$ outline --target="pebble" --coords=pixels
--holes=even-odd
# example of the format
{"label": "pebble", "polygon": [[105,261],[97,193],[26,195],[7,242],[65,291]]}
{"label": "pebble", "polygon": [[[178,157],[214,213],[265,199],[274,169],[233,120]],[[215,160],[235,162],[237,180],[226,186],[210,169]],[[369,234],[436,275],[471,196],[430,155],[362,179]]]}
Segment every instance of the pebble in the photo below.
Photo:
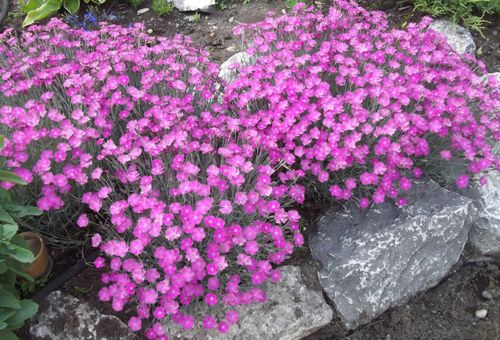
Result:
{"label": "pebble", "polygon": [[483,293],[481,294],[484,299],[489,300],[493,299],[493,297],[492,293],[489,293],[491,292],[484,290],[486,291],[481,292]]}
{"label": "pebble", "polygon": [[229,52],[235,52],[236,50],[236,46],[232,45],[228,47],[225,49]]}
{"label": "pebble", "polygon": [[231,23],[234,21],[234,17],[230,17],[229,20],[230,24]]}
{"label": "pebble", "polygon": [[147,8],[141,8],[143,9],[139,9],[137,12],[137,15],[140,15],[145,13],[149,11],[151,9]]}
{"label": "pebble", "polygon": [[481,310],[477,310],[475,314],[477,318],[481,319],[485,318],[487,314],[487,310],[485,309],[479,309]]}
{"label": "pebble", "polygon": [[153,29],[148,29],[147,32],[148,34],[152,34],[153,33]]}

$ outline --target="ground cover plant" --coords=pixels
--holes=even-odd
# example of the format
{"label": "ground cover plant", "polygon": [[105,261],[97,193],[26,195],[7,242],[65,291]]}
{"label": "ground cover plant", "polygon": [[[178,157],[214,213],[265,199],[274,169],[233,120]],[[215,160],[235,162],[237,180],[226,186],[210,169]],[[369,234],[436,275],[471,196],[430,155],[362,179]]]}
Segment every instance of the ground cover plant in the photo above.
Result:
{"label": "ground cover plant", "polygon": [[[62,8],[74,16],[79,11],[80,7],[80,0],[32,0],[22,1],[22,0],[18,2],[20,7],[21,12],[27,14],[23,22],[23,26],[27,26],[33,24],[34,22],[42,20],[55,14]],[[83,0],[85,4],[101,5],[106,1],[104,0]]]}
{"label": "ground cover plant", "polygon": [[[326,15],[299,5],[289,15],[270,17],[261,23],[239,26],[236,30],[249,45],[248,52],[256,57],[254,64],[243,68],[234,83],[226,84],[217,78],[218,66],[210,62],[207,52],[193,47],[189,39],[179,36],[170,39],[148,36],[140,24],[126,28],[102,23],[94,30],[73,29],[55,18],[45,26],[32,26],[19,37],[9,29],[0,35],[0,132],[7,136],[3,153],[6,166],[30,184],[20,195],[54,218],[63,216],[78,226],[72,229],[88,234],[89,242],[103,252],[94,264],[103,270],[100,298],[119,312],[132,303],[138,311],[128,322],[133,331],[143,330],[148,338],[167,338],[159,321],[167,317],[187,329],[197,326],[225,331],[239,319],[235,306],[264,301],[263,282],[280,280],[278,266],[303,240],[299,230],[299,214],[292,208],[304,202],[305,194],[329,196],[338,201],[354,201],[364,208],[388,199],[406,205],[404,194],[418,177],[435,175],[434,163],[446,163],[455,158],[465,158],[469,168],[453,181],[461,189],[487,169],[499,166],[490,146],[500,139],[498,87],[492,78],[486,82],[479,77],[487,70],[471,56],[457,56],[436,33],[427,30],[430,19],[402,30],[391,30],[383,13],[366,11],[346,1],[337,1]],[[200,302],[210,309],[205,315],[190,315],[189,306]],[[19,194],[11,184],[2,183],[3,187]]]}
{"label": "ground cover plant", "polygon": [[257,57],[253,65],[243,68],[238,78],[226,88],[225,100],[242,122],[242,134],[268,151],[273,161],[284,161],[290,170],[280,174],[282,182],[301,180],[313,194],[328,191],[336,201],[357,200],[361,207],[391,199],[402,205],[407,203],[403,193],[410,189],[414,180],[423,176],[442,176],[436,168],[455,159],[465,159],[468,168],[453,180],[458,188],[465,188],[472,178],[488,168],[500,166],[490,146],[499,140],[499,91],[495,79],[489,79],[489,83],[480,78],[486,71],[483,64],[470,55],[460,56],[453,52],[442,37],[427,28],[431,21],[428,17],[417,25],[412,23],[406,30],[389,29],[387,20],[383,12],[370,12],[346,1],[338,1],[326,16],[299,4],[292,13],[276,18],[269,18],[262,23],[239,26],[234,30],[250,44],[248,53]]}
{"label": "ground cover plant", "polygon": [[91,238],[92,245],[101,249],[104,256],[97,259],[94,265],[108,269],[102,278],[104,286],[99,295],[102,301],[110,301],[115,311],[121,311],[127,303],[138,303],[137,316],[130,318],[129,325],[135,332],[145,327],[148,338],[163,337],[159,323],[151,327],[141,320],[160,320],[168,316],[186,328],[192,328],[195,319],[183,312],[183,307],[197,300],[218,308],[222,303],[230,307],[224,314],[203,315],[202,321],[205,328],[217,327],[223,333],[239,317],[231,307],[265,300],[265,293],[259,288],[266,280],[279,280],[279,272],[272,267],[282,262],[303,239],[298,231],[298,213],[288,208],[290,204],[285,185],[274,186],[272,176],[276,170],[265,153],[241,140],[233,132],[234,118],[226,116],[218,101],[217,65],[208,62],[207,53],[191,46],[188,39],[179,36],[172,39],[154,38],[142,33],[142,27],[125,28],[103,24],[99,31],[75,30],[55,19],[46,26],[32,26],[19,40],[8,31],[2,35],[2,94],[1,123],[8,137],[3,153],[8,159],[7,165],[34,188],[38,207],[45,211],[66,209],[79,212],[82,202],[88,206],[87,211],[74,217],[76,224],[83,229],[98,230]]}
{"label": "ground cover plant", "polygon": [[458,23],[479,31],[483,28],[485,22],[484,15],[492,13],[500,13],[500,0],[416,0],[414,5],[415,9],[436,17],[442,17],[450,19],[454,22]]}

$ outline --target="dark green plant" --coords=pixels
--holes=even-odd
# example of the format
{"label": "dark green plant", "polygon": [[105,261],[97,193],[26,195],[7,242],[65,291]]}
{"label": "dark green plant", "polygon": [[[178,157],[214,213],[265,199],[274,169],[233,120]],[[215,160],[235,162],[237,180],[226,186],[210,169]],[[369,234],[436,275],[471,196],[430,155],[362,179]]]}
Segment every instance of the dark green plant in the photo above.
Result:
{"label": "dark green plant", "polygon": [[486,22],[484,18],[485,15],[493,12],[500,13],[500,0],[416,0],[414,5],[415,9],[435,17],[445,18],[480,32],[484,26]]}
{"label": "dark green plant", "polygon": [[129,0],[130,4],[135,8],[139,8],[138,7],[143,5],[144,1],[145,0]]}
{"label": "dark green plant", "polygon": [[[23,267],[33,261],[34,257],[33,253],[27,248],[24,240],[16,235],[19,227],[15,220],[28,216],[40,215],[41,211],[34,207],[22,206],[13,203],[9,192],[4,189],[0,189],[0,339],[5,340],[18,339],[13,331],[21,327],[26,319],[31,318],[38,310],[38,305],[29,299],[21,299],[16,289],[16,277],[21,277],[27,280],[27,282],[34,282],[33,278],[26,273]],[[7,171],[0,170],[0,181],[5,181],[20,184],[26,184],[21,178]],[[4,145],[4,138],[0,135],[0,151]]]}
{"label": "dark green plant", "polygon": [[168,14],[171,13],[174,8],[174,7],[173,3],[167,0],[153,0],[152,3],[152,10],[159,16],[163,16]]}
{"label": "dark green plant", "polygon": [[[0,339],[4,340],[17,339],[13,331],[21,327],[26,319],[31,318],[38,310],[38,305],[29,299],[21,299],[16,289],[16,277],[19,276],[33,283],[33,278],[24,272],[23,266],[33,261],[33,253],[27,249],[24,240],[17,236],[18,227],[10,213],[7,209],[13,205],[7,202],[2,203],[2,207],[0,211],[1,222],[0,227]],[[18,211],[17,216],[23,215],[23,209],[13,208]],[[6,190],[2,191],[3,200],[7,199]]]}
{"label": "dark green plant", "polygon": [[[78,12],[80,7],[80,0],[28,0],[25,4],[20,10],[26,14],[25,20],[23,22],[23,26],[27,26],[32,24],[37,21],[44,19],[53,15],[57,13],[62,7],[70,13],[74,14]],[[87,4],[91,3],[97,5],[101,5],[107,0],[82,0]]]}
{"label": "dark green plant", "polygon": [[286,7],[290,9],[296,6],[299,2],[304,2],[301,0],[285,0],[284,2]]}

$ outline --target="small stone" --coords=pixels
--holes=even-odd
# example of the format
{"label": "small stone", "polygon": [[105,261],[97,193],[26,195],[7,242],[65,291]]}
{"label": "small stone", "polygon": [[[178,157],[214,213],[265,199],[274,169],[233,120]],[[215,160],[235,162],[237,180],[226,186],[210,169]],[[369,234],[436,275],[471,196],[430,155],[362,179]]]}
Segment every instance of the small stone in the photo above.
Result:
{"label": "small stone", "polygon": [[231,23],[234,21],[234,17],[230,17],[228,21]]}
{"label": "small stone", "polygon": [[485,318],[487,314],[487,310],[485,309],[479,309],[481,310],[477,310],[475,314],[477,318],[482,319],[484,319]]}
{"label": "small stone", "polygon": [[485,290],[485,291],[482,292],[482,297],[487,300],[489,300],[493,299],[493,296],[490,292]]}
{"label": "small stone", "polygon": [[233,66],[243,67],[251,64],[252,63],[250,55],[245,52],[239,52],[234,55],[221,65],[219,72],[219,76],[227,82],[229,83],[233,81],[238,73],[237,69],[234,69]]}
{"label": "small stone", "polygon": [[148,29],[147,32],[148,34],[152,34],[153,33],[153,29]]}
{"label": "small stone", "polygon": [[141,15],[148,12],[150,9],[148,8],[141,8],[143,9],[139,9],[137,12],[137,15]]}

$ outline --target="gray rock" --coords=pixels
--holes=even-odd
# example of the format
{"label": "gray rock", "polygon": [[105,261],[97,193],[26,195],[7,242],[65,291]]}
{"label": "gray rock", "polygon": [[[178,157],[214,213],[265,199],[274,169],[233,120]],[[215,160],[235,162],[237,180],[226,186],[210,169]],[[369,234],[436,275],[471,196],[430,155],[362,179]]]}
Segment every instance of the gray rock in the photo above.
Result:
{"label": "gray rock", "polygon": [[219,73],[219,77],[229,83],[233,81],[236,77],[238,73],[237,69],[240,67],[247,66],[251,64],[251,57],[245,52],[239,52],[232,56],[220,66]]}
{"label": "gray rock", "polygon": [[493,296],[491,292],[490,294],[490,292],[486,290],[481,293],[483,294],[481,294],[484,299],[489,300],[493,299]]}
{"label": "gray rock", "polygon": [[472,221],[477,213],[473,200],[442,188],[434,182],[422,182],[415,185],[407,194],[408,206],[400,208],[388,202],[361,212],[358,208],[348,207],[337,213],[331,211],[319,221],[318,228],[310,237],[310,246],[313,257],[321,262],[322,268],[318,273],[319,280],[325,291],[334,304],[343,322],[348,328],[353,329],[362,324],[366,324],[389,308],[405,303],[410,297],[437,284],[459,259],[465,245]]}
{"label": "gray rock", "polygon": [[209,11],[211,6],[212,6],[216,5],[215,0],[174,0],[172,1],[175,7],[180,11],[203,11],[201,12]]}
{"label": "gray rock", "polygon": [[470,54],[474,54],[476,50],[476,46],[474,42],[473,38],[470,32],[466,29],[456,24],[446,20],[436,20],[432,22],[429,28],[440,33],[446,37],[448,43],[453,50],[460,54],[468,53]]}
{"label": "gray rock", "polygon": [[146,13],[149,12],[150,9],[148,8],[141,8],[143,9],[139,9],[137,12],[137,14],[138,16]]}
{"label": "gray rock", "polygon": [[484,319],[487,315],[487,310],[485,309],[479,309],[481,310],[477,310],[475,314],[477,318],[482,319]]}
{"label": "gray rock", "polygon": [[35,316],[30,328],[31,339],[69,340],[112,340],[117,339],[130,340],[134,339],[134,335],[130,332],[128,328],[118,317],[110,315],[103,315],[95,308],[84,302],[72,296],[59,291],[55,291],[48,295],[44,304],[47,308]]}
{"label": "gray rock", "polygon": [[[282,274],[282,281],[278,284],[265,284],[267,299],[266,303],[237,307],[241,320],[230,328],[229,332],[223,334],[215,330],[206,331],[200,328],[194,328],[188,332],[181,330],[178,326],[171,323],[166,324],[166,331],[170,338],[176,339],[237,340],[298,340],[311,334],[329,323],[333,315],[333,311],[325,302],[321,292],[308,289],[303,281],[300,268],[292,266],[280,267]],[[204,313],[201,309],[197,313]]]}
{"label": "gray rock", "polygon": [[487,81],[490,77],[494,77],[496,80],[497,87],[498,86],[500,86],[500,72],[493,72],[495,73],[490,73],[486,74],[481,77],[482,80]]}
{"label": "gray rock", "polygon": [[479,211],[479,215],[469,236],[470,241],[474,248],[484,255],[496,255],[500,254],[500,171],[492,170],[485,175],[487,179],[487,184],[484,186],[478,186],[478,190],[481,198],[481,207]]}

